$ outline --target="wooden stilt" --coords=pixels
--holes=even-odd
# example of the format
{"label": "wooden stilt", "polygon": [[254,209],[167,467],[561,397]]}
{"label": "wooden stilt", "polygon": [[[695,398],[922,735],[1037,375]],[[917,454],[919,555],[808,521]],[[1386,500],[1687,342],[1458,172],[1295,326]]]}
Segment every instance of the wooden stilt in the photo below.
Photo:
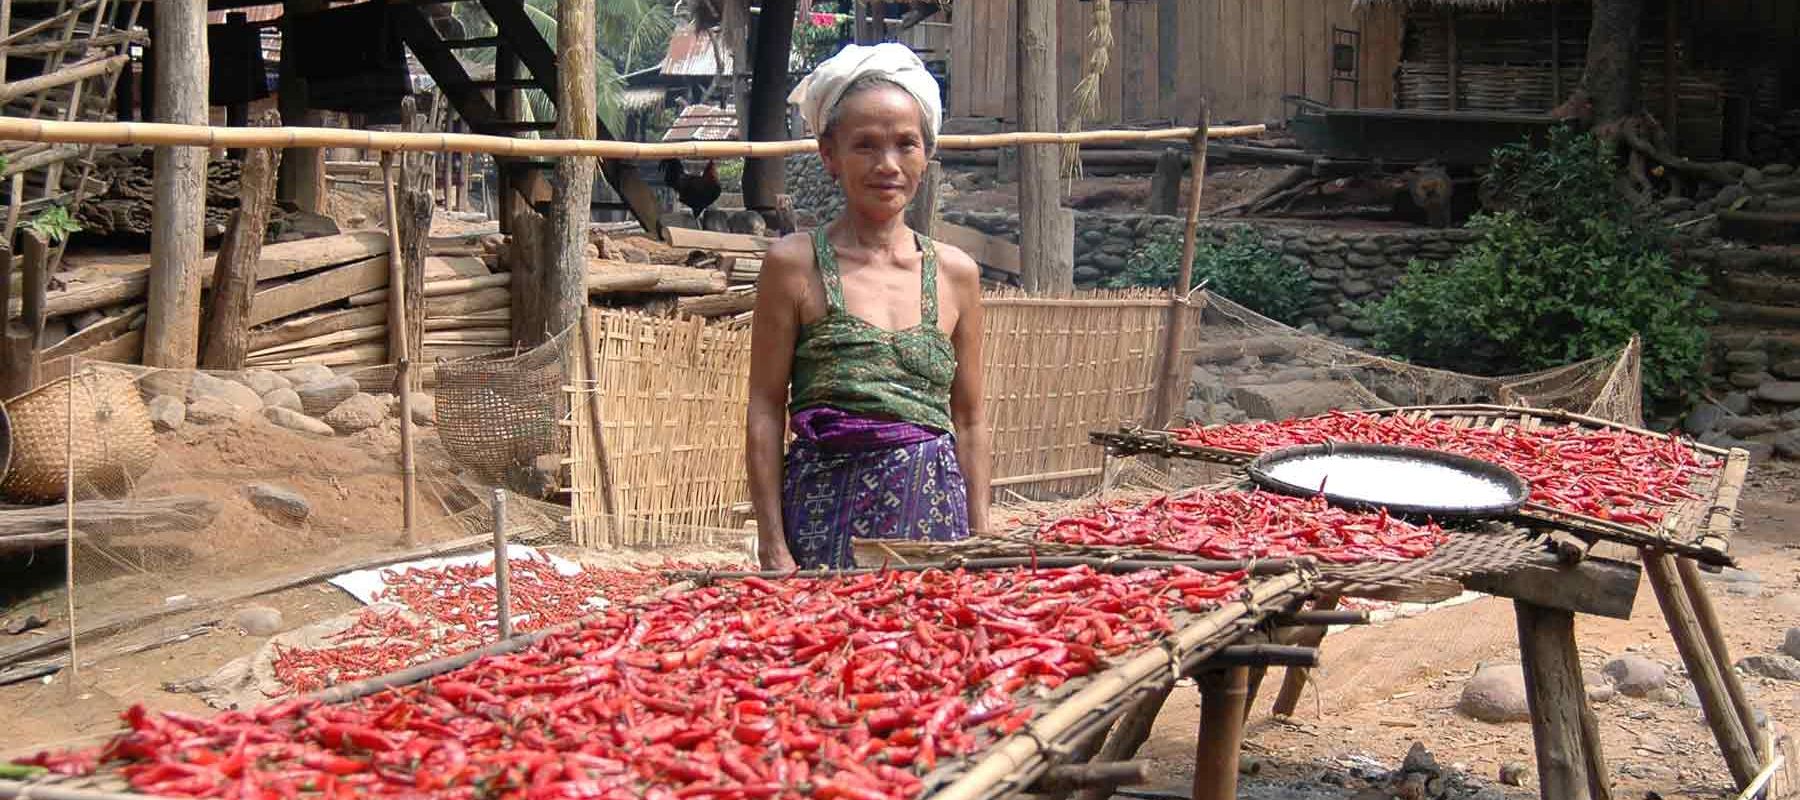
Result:
{"label": "wooden stilt", "polygon": [[1578,706],[1583,752],[1592,800],[1614,800],[1611,788],[1611,773],[1604,754],[1603,744],[1600,738],[1597,717],[1585,695],[1585,679],[1583,679],[1583,701]]}
{"label": "wooden stilt", "polygon": [[1706,644],[1718,668],[1726,692],[1755,754],[1766,752],[1768,743],[1766,733],[1756,722],[1755,712],[1734,669],[1729,647],[1723,638],[1721,621],[1704,585],[1696,563],[1690,559],[1676,559],[1677,573],[1680,578]]}
{"label": "wooden stilt", "polygon": [[[1158,716],[1174,686],[1170,686],[1153,692],[1143,697],[1122,717],[1102,747],[1093,757],[1094,761],[1103,763],[1131,759],[1148,738]],[[1111,792],[1100,790],[1088,790],[1081,794],[1077,800],[1106,800]]]}
{"label": "wooden stilt", "polygon": [[1202,705],[1196,754],[1192,800],[1236,800],[1239,754],[1244,734],[1244,710],[1247,694],[1248,667],[1240,666],[1200,675]]}
{"label": "wooden stilt", "polygon": [[1642,552],[1645,571],[1700,700],[1703,712],[1722,752],[1736,785],[1740,790],[1748,786],[1759,772],[1759,762],[1743,727],[1739,722],[1723,684],[1721,671],[1731,666],[1716,663],[1677,576],[1673,557],[1665,553],[1646,550]]}
{"label": "wooden stilt", "polygon": [[1575,642],[1572,612],[1542,607],[1522,601],[1514,601],[1537,762],[1540,796],[1546,800],[1577,800],[1588,795],[1590,790],[1579,709],[1587,704]]}
{"label": "wooden stilt", "polygon": [[[1272,714],[1279,716],[1290,716],[1294,713],[1308,678],[1307,670],[1289,668],[1285,673],[1283,683],[1272,708]],[[1326,626],[1310,626],[1301,630],[1294,638],[1292,644],[1318,648],[1327,632]],[[1340,599],[1335,595],[1322,595],[1313,601],[1313,610],[1322,611],[1335,609]]]}

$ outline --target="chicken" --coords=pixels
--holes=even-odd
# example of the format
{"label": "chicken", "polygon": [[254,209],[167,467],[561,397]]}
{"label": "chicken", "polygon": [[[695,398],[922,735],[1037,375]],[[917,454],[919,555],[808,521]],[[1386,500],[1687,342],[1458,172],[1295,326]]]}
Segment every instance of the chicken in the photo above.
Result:
{"label": "chicken", "polygon": [[674,191],[681,202],[692,210],[697,218],[722,195],[722,190],[715,162],[709,160],[700,175],[689,174],[679,159],[670,158],[662,161],[664,183]]}

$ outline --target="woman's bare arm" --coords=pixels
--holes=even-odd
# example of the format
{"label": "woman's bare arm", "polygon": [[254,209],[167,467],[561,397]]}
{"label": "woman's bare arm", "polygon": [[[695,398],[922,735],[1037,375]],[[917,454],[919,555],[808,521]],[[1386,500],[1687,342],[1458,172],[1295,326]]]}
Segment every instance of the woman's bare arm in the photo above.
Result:
{"label": "woman's bare arm", "polygon": [[799,328],[800,299],[804,296],[807,275],[811,268],[809,248],[803,237],[787,237],[771,248],[762,263],[753,318],[746,429],[746,465],[750,496],[757,525],[759,558],[764,569],[785,570],[796,567],[786,543],[782,517],[783,456],[791,366]]}
{"label": "woman's bare arm", "polygon": [[956,248],[940,245],[940,272],[954,289],[958,314],[951,337],[958,361],[951,391],[951,414],[956,436],[957,458],[967,486],[969,522],[973,533],[988,532],[991,483],[991,441],[984,403],[983,316],[979,268],[967,254]]}

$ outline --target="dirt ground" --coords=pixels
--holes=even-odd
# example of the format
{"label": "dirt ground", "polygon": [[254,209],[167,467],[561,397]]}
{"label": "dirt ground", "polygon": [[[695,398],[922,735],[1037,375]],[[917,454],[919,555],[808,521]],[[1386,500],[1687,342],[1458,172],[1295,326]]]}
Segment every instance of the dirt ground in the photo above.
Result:
{"label": "dirt ground", "polygon": [[[1536,796],[1529,768],[1524,787],[1501,787],[1495,779],[1503,764],[1533,765],[1530,725],[1523,723],[1496,725],[1472,721],[1453,710],[1464,681],[1481,662],[1517,663],[1514,621],[1509,603],[1492,597],[1416,617],[1332,634],[1323,646],[1323,663],[1293,719],[1273,719],[1268,708],[1282,676],[1272,669],[1251,719],[1245,753],[1254,775],[1245,775],[1241,796],[1259,798],[1358,798],[1365,785],[1356,774],[1396,768],[1412,743],[1421,743],[1446,767],[1453,766],[1505,797]],[[1681,697],[1688,685],[1650,590],[1643,586],[1631,621],[1580,617],[1578,639],[1590,682],[1596,680],[1603,662],[1632,651],[1672,666],[1670,691],[1661,699],[1615,698],[1596,706],[1618,798],[1716,798],[1730,796],[1730,780],[1698,710]],[[96,742],[118,730],[117,714],[132,703],[200,713],[208,711],[196,697],[165,692],[162,684],[206,675],[230,660],[254,651],[264,640],[223,629],[182,642],[88,666],[75,682],[67,674],[0,688],[0,759],[42,748]],[[1777,652],[1785,629],[1800,622],[1800,472],[1760,469],[1753,474],[1743,507],[1744,529],[1732,546],[1744,570],[1710,581],[1734,657]],[[1190,686],[1173,695],[1141,757],[1154,762],[1152,790],[1185,793],[1190,783],[1199,697]],[[288,628],[328,618],[357,607],[342,591],[319,583],[258,598],[282,612]],[[1747,677],[1752,702],[1766,713],[1779,737],[1800,717],[1800,683],[1782,683]],[[217,612],[180,616],[160,626],[171,631],[219,616]],[[618,554],[604,554],[601,563],[616,563]],[[569,548],[551,550],[582,559]]]}

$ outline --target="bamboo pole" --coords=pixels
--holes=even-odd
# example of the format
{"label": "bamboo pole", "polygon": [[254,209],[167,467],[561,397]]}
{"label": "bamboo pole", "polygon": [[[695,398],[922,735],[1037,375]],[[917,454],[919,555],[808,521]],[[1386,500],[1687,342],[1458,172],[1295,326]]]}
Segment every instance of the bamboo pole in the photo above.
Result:
{"label": "bamboo pole", "polygon": [[611,466],[604,438],[602,400],[598,371],[597,343],[594,337],[592,311],[584,309],[578,321],[578,344],[587,386],[578,387],[590,393],[587,404],[597,470],[600,481],[600,498],[604,515],[609,529],[616,529],[618,522],[618,500],[612,479]]}
{"label": "bamboo pole", "polygon": [[65,583],[67,625],[70,633],[68,637],[68,652],[71,687],[79,685],[79,661],[77,651],[77,627],[75,595],[76,588],[75,577],[76,548],[75,513],[75,468],[74,455],[75,429],[74,396],[77,385],[76,379],[80,356],[76,356],[71,359],[69,379],[66,386],[65,481],[65,546],[66,550]]}
{"label": "bamboo pole", "polygon": [[[1272,708],[1274,716],[1291,716],[1297,707],[1309,675],[1306,670],[1290,668],[1284,674],[1283,682]],[[1315,624],[1301,630],[1293,639],[1294,644],[1318,648],[1329,630],[1325,625]],[[1340,598],[1335,594],[1324,594],[1315,599],[1313,605],[1313,613],[1328,613],[1337,607]]]}
{"label": "bamboo pole", "polygon": [[[385,151],[482,153],[518,157],[582,156],[624,160],[658,160],[664,158],[725,158],[768,157],[814,153],[818,147],[814,138],[776,142],[687,142],[641,143],[607,140],[530,139],[472,134],[391,132],[308,127],[234,128],[158,123],[42,120],[0,117],[0,141],[205,147],[210,148],[292,147],[311,148],[338,147]],[[1033,144],[1073,144],[1193,140],[1197,128],[1180,127],[1158,130],[1102,130],[1068,133],[1034,131],[979,135],[948,135],[938,138],[937,147],[948,150],[977,150]],[[1205,132],[1208,139],[1239,138],[1263,134],[1265,125],[1214,126]]]}
{"label": "bamboo pole", "polygon": [[1195,153],[1185,226],[1182,258],[1175,286],[1171,288],[1168,311],[1160,357],[1161,368],[1155,392],[1145,418],[1145,427],[1160,430],[1169,422],[1175,411],[1177,384],[1188,371],[1182,368],[1181,345],[1186,319],[1185,309],[1191,289],[1193,262],[1196,253],[1200,204],[1203,192],[1210,114],[1207,103],[1201,99],[1201,125],[1194,129],[1192,144]]}
{"label": "bamboo pole", "polygon": [[1695,562],[1690,559],[1676,559],[1677,573],[1683,585],[1705,643],[1717,664],[1727,694],[1755,753],[1763,752],[1768,744],[1765,732],[1756,723],[1755,711],[1748,698],[1741,680],[1735,672],[1728,645],[1722,635],[1722,624],[1715,607],[1707,593]]}
{"label": "bamboo pole", "polygon": [[505,523],[506,496],[503,488],[496,487],[492,490],[494,526],[493,540],[498,630],[499,639],[503,641],[511,638],[512,632],[510,609],[510,568]]}
{"label": "bamboo pole", "polygon": [[1731,669],[1731,665],[1716,663],[1699,630],[1694,611],[1682,589],[1668,553],[1645,550],[1642,558],[1645,574],[1653,589],[1678,650],[1693,682],[1706,719],[1738,788],[1747,787],[1758,773],[1758,759],[1722,685],[1721,671]]}
{"label": "bamboo pole", "polygon": [[393,157],[391,153],[383,152],[381,159],[385,205],[388,223],[389,309],[387,324],[388,344],[387,356],[397,365],[395,392],[399,395],[403,493],[403,537],[408,548],[417,546],[416,515],[416,467],[414,456],[411,399],[410,360],[406,336],[405,268],[400,239]]}
{"label": "bamboo pole", "polygon": [[1236,666],[1202,676],[1200,682],[1202,700],[1192,792],[1192,800],[1236,800],[1239,754],[1243,739],[1246,715],[1248,666]]}

